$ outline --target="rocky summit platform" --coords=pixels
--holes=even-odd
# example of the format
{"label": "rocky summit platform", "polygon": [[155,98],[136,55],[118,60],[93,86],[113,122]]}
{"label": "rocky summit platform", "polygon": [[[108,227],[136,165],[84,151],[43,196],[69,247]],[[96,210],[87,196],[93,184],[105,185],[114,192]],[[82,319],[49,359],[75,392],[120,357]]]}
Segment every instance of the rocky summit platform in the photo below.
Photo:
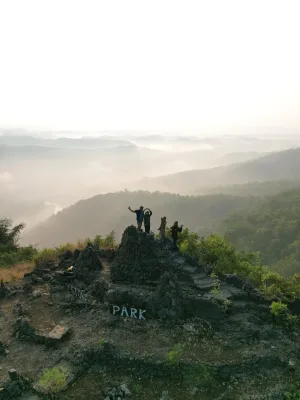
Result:
{"label": "rocky summit platform", "polygon": [[66,252],[57,263],[40,262],[32,273],[26,275],[22,281],[1,285],[0,306],[0,399],[41,399],[47,396],[62,399],[96,398],[100,400],[135,399],[164,400],[168,399],[235,400],[262,399],[283,400],[285,391],[300,377],[300,355],[299,334],[297,329],[289,329],[275,324],[270,313],[270,301],[266,299],[250,284],[233,275],[211,276],[212,266],[199,264],[195,259],[171,250],[170,241],[163,243],[152,235],[137,232],[136,227],[130,226],[124,232],[121,243],[116,251],[101,249],[91,245],[82,251]]}

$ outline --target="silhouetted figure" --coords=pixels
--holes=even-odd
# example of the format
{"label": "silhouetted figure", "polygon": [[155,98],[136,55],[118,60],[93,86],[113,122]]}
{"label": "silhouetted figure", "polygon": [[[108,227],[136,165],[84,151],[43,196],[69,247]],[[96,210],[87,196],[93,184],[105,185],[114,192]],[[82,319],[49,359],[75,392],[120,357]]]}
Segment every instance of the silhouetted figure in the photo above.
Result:
{"label": "silhouetted figure", "polygon": [[140,208],[136,210],[132,210],[131,207],[128,207],[128,209],[132,212],[136,214],[137,228],[137,229],[140,233],[142,229],[141,229],[144,217],[144,212],[143,214],[144,207],[142,206],[140,206]]}
{"label": "silhouetted figure", "polygon": [[166,234],[166,227],[167,221],[165,216],[161,218],[161,223],[159,228],[158,228],[160,235],[161,240],[164,242],[165,242]]}
{"label": "silhouetted figure", "polygon": [[145,208],[144,211],[144,223],[145,231],[146,233],[150,233],[150,219],[152,215],[152,211],[148,208]]}
{"label": "silhouetted figure", "polygon": [[171,233],[173,241],[173,248],[174,250],[178,250],[177,242],[178,238],[178,232],[182,232],[183,225],[182,224],[179,228],[178,224],[178,220],[177,222],[176,220],[171,228]]}

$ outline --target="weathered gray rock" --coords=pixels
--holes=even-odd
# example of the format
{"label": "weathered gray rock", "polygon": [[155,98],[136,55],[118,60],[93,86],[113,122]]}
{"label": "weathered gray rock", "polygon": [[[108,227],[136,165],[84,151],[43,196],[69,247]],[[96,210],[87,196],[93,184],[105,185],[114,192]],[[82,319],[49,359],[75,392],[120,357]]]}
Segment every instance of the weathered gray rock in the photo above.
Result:
{"label": "weathered gray rock", "polygon": [[90,290],[92,296],[100,300],[102,302],[108,290],[108,284],[106,280],[100,279],[93,284]]}
{"label": "weathered gray rock", "polygon": [[122,384],[121,386],[120,384],[120,388],[123,393],[125,396],[126,398],[126,396],[130,396],[131,394],[130,390],[129,389],[126,384]]}
{"label": "weathered gray rock", "polygon": [[74,265],[73,270],[75,277],[83,280],[88,283],[94,282],[97,276],[97,272],[99,275],[99,271],[103,269],[103,266],[98,253],[97,249],[90,245],[85,248],[79,255]]}
{"label": "weathered gray rock", "polygon": [[14,336],[20,339],[28,342],[40,344],[45,343],[45,337],[42,335],[38,334],[34,328],[30,325],[29,319],[23,316],[22,316],[17,319],[14,329]]}
{"label": "weathered gray rock", "polygon": [[162,397],[161,395],[160,400],[172,400],[171,396],[170,396],[168,391],[163,391],[162,393]]}
{"label": "weathered gray rock", "polygon": [[112,400],[117,400],[128,399],[131,395],[131,393],[129,389],[126,384],[122,384],[122,385],[114,387],[109,388],[105,390],[105,399]]}
{"label": "weathered gray rock", "polygon": [[52,280],[52,276],[49,274],[44,274],[42,277],[43,281],[47,282]]}
{"label": "weathered gray rock", "polygon": [[154,236],[144,233],[139,233],[135,226],[130,226],[124,231],[121,243],[116,252],[111,268],[111,277],[114,282],[121,282],[136,283],[140,284],[149,281],[157,281],[164,272],[169,271],[177,271],[181,268],[173,262],[170,252],[166,251],[158,240],[155,240]]}
{"label": "weathered gray rock", "polygon": [[35,299],[41,297],[42,295],[41,291],[35,290],[34,290],[31,295],[32,298]]}
{"label": "weathered gray rock", "polygon": [[48,336],[49,338],[54,340],[59,341],[61,340],[69,333],[70,329],[69,327],[65,327],[58,325],[48,334]]}
{"label": "weathered gray rock", "polygon": [[66,290],[64,286],[60,285],[56,285],[58,286],[53,286],[51,289],[51,293],[55,293],[62,292]]}

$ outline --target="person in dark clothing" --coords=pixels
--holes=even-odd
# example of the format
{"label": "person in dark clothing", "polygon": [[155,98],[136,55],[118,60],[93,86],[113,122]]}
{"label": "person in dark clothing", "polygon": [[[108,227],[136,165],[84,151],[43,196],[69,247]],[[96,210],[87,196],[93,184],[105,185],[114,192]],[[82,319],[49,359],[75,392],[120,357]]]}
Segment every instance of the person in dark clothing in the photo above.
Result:
{"label": "person in dark clothing", "polygon": [[183,225],[182,224],[179,228],[178,221],[175,221],[172,227],[171,228],[171,233],[173,241],[173,250],[178,250],[177,242],[178,238],[178,232],[182,232]]}
{"label": "person in dark clothing", "polygon": [[144,223],[145,231],[146,233],[150,233],[150,219],[152,215],[152,211],[148,208],[144,209]]}
{"label": "person in dark clothing", "polygon": [[166,236],[166,227],[167,221],[165,216],[161,218],[161,223],[159,228],[158,228],[161,240],[163,241],[161,242],[165,242]]}
{"label": "person in dark clothing", "polygon": [[139,232],[143,229],[141,229],[144,217],[144,211],[143,213],[144,207],[142,206],[140,206],[140,208],[136,210],[132,210],[131,207],[128,207],[128,209],[132,212],[136,214],[137,225],[137,229]]}

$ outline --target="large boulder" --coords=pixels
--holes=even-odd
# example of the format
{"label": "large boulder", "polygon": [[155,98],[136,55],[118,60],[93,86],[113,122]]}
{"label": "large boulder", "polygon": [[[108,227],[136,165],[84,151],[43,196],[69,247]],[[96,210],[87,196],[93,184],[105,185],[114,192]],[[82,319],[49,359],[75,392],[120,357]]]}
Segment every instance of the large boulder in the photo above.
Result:
{"label": "large boulder", "polygon": [[95,248],[91,245],[88,245],[85,249],[80,252],[74,266],[73,270],[75,277],[88,283],[92,283],[98,275],[99,271],[103,269],[103,266],[99,256],[99,250]]}
{"label": "large boulder", "polygon": [[160,241],[155,239],[153,235],[138,232],[135,226],[129,226],[124,232],[122,238],[121,243],[116,252],[111,268],[111,277],[114,282],[123,282],[140,284],[149,281],[157,281],[163,273],[176,270],[176,266],[172,260],[170,254],[161,243]]}

